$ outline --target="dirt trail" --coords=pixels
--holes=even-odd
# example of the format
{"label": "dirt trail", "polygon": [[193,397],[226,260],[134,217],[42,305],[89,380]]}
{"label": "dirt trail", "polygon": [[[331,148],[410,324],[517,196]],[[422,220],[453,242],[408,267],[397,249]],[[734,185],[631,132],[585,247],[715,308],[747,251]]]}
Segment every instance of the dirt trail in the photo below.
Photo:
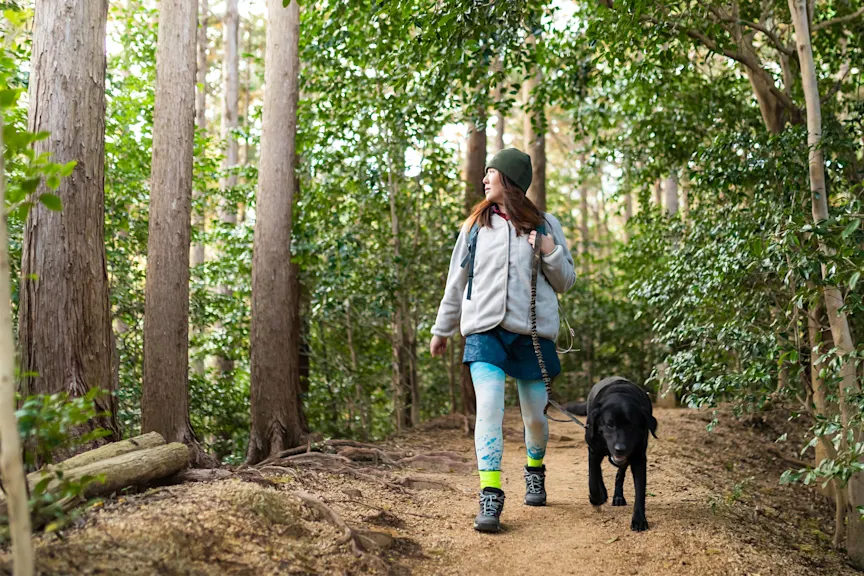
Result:
{"label": "dirt trail", "polygon": [[[442,532],[452,545],[448,554],[455,562],[445,571],[440,567],[419,567],[416,574],[570,574],[587,575],[635,574],[751,575],[858,574],[826,545],[826,528],[813,518],[830,518],[824,498],[803,487],[778,487],[777,478],[784,467],[758,451],[763,440],[750,431],[736,431],[722,425],[709,436],[704,415],[686,410],[661,411],[657,412],[660,440],[650,440],[646,510],[651,530],[636,534],[629,529],[633,497],[632,476],[628,473],[625,489],[626,507],[604,506],[598,514],[588,501],[587,460],[582,430],[574,424],[550,423],[551,440],[546,458],[548,505],[544,509],[523,506],[524,482],[521,475],[525,457],[518,411],[507,412],[503,483],[507,497],[503,519],[505,530],[497,535],[478,534],[471,529],[471,520],[476,512],[477,477],[457,479],[458,486],[473,496],[435,508],[451,519]],[[611,498],[615,469],[604,462],[604,478]],[[449,448],[471,450],[470,439],[452,438]]]}
{"label": "dirt trail", "polygon": [[[727,417],[712,434],[705,431],[708,415],[688,410],[658,411],[660,440],[650,440],[646,511],[651,530],[635,534],[629,529],[633,492],[631,476],[625,484],[626,507],[604,506],[599,514],[588,502],[586,450],[581,429],[572,424],[551,423],[551,439],[546,459],[548,507],[524,507],[522,424],[517,409],[506,412],[503,484],[507,497],[503,519],[506,530],[496,535],[475,533],[471,524],[477,509],[478,478],[473,466],[473,440],[460,429],[429,428],[384,443],[384,451],[420,454],[448,451],[449,473],[372,462],[349,470],[288,463],[239,472],[228,480],[169,486],[119,496],[91,509],[59,538],[49,535],[38,539],[38,574],[213,575],[391,574],[396,575],[640,575],[858,575],[830,545],[831,504],[811,488],[778,485],[777,479],[787,465],[775,456],[784,447],[773,442],[785,431],[790,439],[786,459],[800,440],[801,429],[787,428],[786,412],[748,426]],[[317,496],[363,538],[360,548],[345,541],[341,530],[293,496],[298,490]],[[8,553],[0,550],[0,574],[11,574]],[[615,469],[605,464],[603,473],[611,496]],[[317,454],[319,460],[346,458]],[[435,467],[434,457],[422,465]]]}

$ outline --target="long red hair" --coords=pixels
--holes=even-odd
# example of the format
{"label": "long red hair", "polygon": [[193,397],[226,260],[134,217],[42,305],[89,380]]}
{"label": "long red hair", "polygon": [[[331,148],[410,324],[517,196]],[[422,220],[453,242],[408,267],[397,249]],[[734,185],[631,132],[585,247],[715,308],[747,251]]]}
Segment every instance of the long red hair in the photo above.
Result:
{"label": "long red hair", "polygon": [[[503,209],[519,234],[527,234],[536,229],[539,224],[543,222],[543,218],[537,208],[524,192],[519,189],[504,173],[499,173],[504,192]],[[471,214],[466,220],[466,224],[469,230],[476,223],[483,227],[491,227],[494,203],[484,199],[473,207]]]}

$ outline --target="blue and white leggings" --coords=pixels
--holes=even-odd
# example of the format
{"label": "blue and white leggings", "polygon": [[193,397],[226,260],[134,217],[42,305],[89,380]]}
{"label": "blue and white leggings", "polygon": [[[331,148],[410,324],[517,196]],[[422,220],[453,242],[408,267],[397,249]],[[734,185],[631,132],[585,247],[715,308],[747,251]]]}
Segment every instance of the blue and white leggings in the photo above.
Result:
{"label": "blue and white leggings", "polygon": [[[503,422],[505,402],[505,372],[494,365],[483,362],[471,362],[470,369],[476,396],[477,411],[475,429],[475,447],[479,471],[500,471],[503,452]],[[543,380],[517,380],[518,393],[525,431],[525,440],[528,459],[541,461],[545,455],[549,432],[547,419],[543,411],[547,403],[547,394]]]}

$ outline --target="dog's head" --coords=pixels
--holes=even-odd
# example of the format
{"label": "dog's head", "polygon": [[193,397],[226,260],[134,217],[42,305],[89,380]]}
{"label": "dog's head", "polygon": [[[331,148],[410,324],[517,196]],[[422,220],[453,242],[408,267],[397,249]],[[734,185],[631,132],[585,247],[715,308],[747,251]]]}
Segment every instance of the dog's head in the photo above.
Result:
{"label": "dog's head", "polygon": [[650,404],[644,406],[639,403],[630,402],[627,398],[619,395],[610,395],[601,399],[593,406],[589,415],[590,425],[587,431],[587,440],[591,442],[604,441],[609,454],[616,465],[622,465],[626,463],[635,449],[643,444],[649,431],[656,438],[657,421],[650,412]]}

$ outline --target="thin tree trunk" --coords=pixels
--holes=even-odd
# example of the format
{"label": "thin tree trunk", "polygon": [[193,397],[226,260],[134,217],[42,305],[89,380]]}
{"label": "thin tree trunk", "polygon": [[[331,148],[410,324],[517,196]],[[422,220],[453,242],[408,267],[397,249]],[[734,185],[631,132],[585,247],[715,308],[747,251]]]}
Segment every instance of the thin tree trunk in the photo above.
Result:
{"label": "thin tree trunk", "polygon": [[[523,123],[523,139],[524,151],[530,155],[532,163],[532,182],[527,193],[528,197],[540,211],[546,211],[546,184],[545,180],[546,166],[545,138],[544,131],[545,120],[542,105],[533,101],[538,97],[532,94],[542,79],[542,73],[538,70],[523,83],[523,97],[526,108]],[[534,44],[534,37],[529,37],[529,43]],[[535,108],[535,111],[528,108]]]}
{"label": "thin tree trunk", "polygon": [[469,122],[468,127],[468,137],[465,170],[465,179],[466,183],[465,194],[465,212],[466,216],[470,214],[474,206],[485,198],[482,182],[485,174],[485,167],[487,147],[485,111],[479,109],[477,123]]}
{"label": "thin tree trunk", "polygon": [[689,222],[690,216],[690,202],[689,191],[690,183],[686,175],[681,180],[680,185],[681,212],[684,222]]}
{"label": "thin tree trunk", "polygon": [[396,419],[397,433],[411,426],[414,412],[419,409],[419,399],[411,399],[411,404],[407,402],[411,389],[409,372],[410,368],[407,356],[407,347],[408,335],[406,330],[407,312],[402,286],[404,276],[401,263],[401,240],[399,215],[397,199],[399,188],[396,178],[396,165],[393,158],[392,146],[387,154],[389,202],[394,265],[396,269],[397,290],[394,294],[394,312],[392,326],[392,355],[394,415]]}
{"label": "thin tree trunk", "polygon": [[359,362],[354,337],[352,307],[351,303],[352,299],[350,296],[346,301],[346,335],[349,349],[352,372],[352,378],[354,386],[354,401],[357,407],[361,422],[361,434],[364,441],[368,439],[369,432],[368,411],[368,400],[365,396],[359,372]]}
{"label": "thin tree trunk", "polygon": [[[237,168],[239,164],[239,144],[233,132],[238,128],[239,86],[239,15],[238,0],[227,0],[223,26],[223,45],[224,49],[223,72],[223,81],[224,87],[221,122],[221,136],[226,148],[222,164],[223,175],[220,184],[223,195],[219,202],[218,216],[221,222],[227,226],[235,226],[237,222],[237,205],[226,198],[238,183]],[[216,366],[221,374],[231,374],[234,370],[234,361],[223,355],[217,355]],[[230,286],[220,285],[217,289],[218,293],[227,299],[234,294]]]}
{"label": "thin tree trunk", "polygon": [[[31,532],[31,524],[28,506],[28,491],[22,458],[21,443],[15,415],[16,406],[15,393],[15,347],[10,304],[11,300],[11,278],[5,210],[0,216],[0,439],[0,474],[3,480],[3,488],[8,499],[8,513],[9,532],[12,542],[12,555],[15,576],[31,576],[34,572],[34,556]],[[5,144],[3,138],[3,115],[0,113],[0,198],[5,198]]]}
{"label": "thin tree trunk", "polygon": [[[812,215],[815,222],[823,222],[829,217],[823,155],[821,144],[822,125],[820,97],[808,22],[808,8],[805,0],[788,0],[789,8],[792,16],[801,71],[807,118]],[[840,401],[841,417],[845,431],[849,431],[852,425],[853,413],[852,395],[860,393],[861,389],[857,381],[855,362],[849,359],[855,348],[846,314],[843,310],[844,300],[841,290],[837,287],[828,285],[822,289],[834,345],[843,362],[840,371]],[[864,504],[864,485],[860,473],[850,478],[847,488],[848,524],[846,546],[850,557],[858,567],[864,567],[864,524],[857,509]],[[856,428],[852,430],[854,443],[860,441],[860,430]],[[822,265],[823,278],[828,276],[827,264]],[[819,248],[827,254],[831,250],[823,244]]]}
{"label": "thin tree trunk", "polygon": [[304,440],[299,399],[299,347],[285,347],[285,340],[291,333],[291,324],[299,321],[292,299],[300,297],[292,290],[291,253],[292,204],[296,186],[296,142],[299,59],[299,6],[295,0],[284,8],[281,0],[267,0],[268,22],[265,56],[265,85],[258,195],[254,236],[252,282],[252,315],[250,335],[251,359],[251,410],[252,418],[247,463],[254,464],[282,450],[300,445]]}
{"label": "thin tree trunk", "polygon": [[95,386],[108,392],[95,401],[96,410],[108,413],[83,426],[80,433],[100,427],[109,431],[111,435],[92,444],[102,444],[118,438],[111,360],[111,321],[104,242],[104,164],[106,37],[107,2],[103,0],[82,0],[72,3],[61,0],[36,0],[29,93],[29,129],[33,132],[49,132],[50,136],[33,144],[35,156],[50,152],[52,162],[63,163],[78,161],[75,169],[54,192],[42,183],[35,194],[54,193],[62,200],[62,211],[54,212],[39,203],[31,208],[24,230],[20,294],[19,335],[23,395],[67,392],[72,397],[82,396]]}
{"label": "thin tree trunk", "polygon": [[625,238],[628,243],[631,238],[631,232],[628,224],[631,219],[633,215],[633,210],[632,193],[628,190],[624,195],[624,224]]}
{"label": "thin tree trunk", "polygon": [[188,354],[191,202],[195,111],[196,39],[197,2],[188,0],[163,0],[160,9],[156,62],[156,85],[153,132],[153,157],[151,171],[151,197],[145,295],[144,352],[142,395],[142,432],[157,431],[169,442],[181,442],[190,446],[190,461],[197,466],[211,464],[201,450],[190,425],[188,411]]}
{"label": "thin tree trunk", "polygon": [[673,170],[668,177],[664,188],[665,198],[665,211],[668,216],[673,217],[677,215],[679,206],[678,187],[678,177],[677,172]]}
{"label": "thin tree trunk", "polygon": [[[207,53],[208,45],[207,33],[209,14],[208,0],[199,0],[199,9],[197,43],[197,71],[196,104],[196,129],[205,134],[207,129],[206,110],[206,99],[207,93],[206,78],[208,67]],[[193,269],[205,262],[205,243],[193,243],[191,248],[190,265]],[[201,233],[205,232],[205,220],[203,212],[192,209],[192,230]],[[203,358],[193,360],[192,369],[195,374],[203,375],[205,369]],[[193,206],[202,192],[193,186]],[[193,327],[193,330],[200,330]]]}
{"label": "thin tree trunk", "polygon": [[[478,110],[478,120],[476,124],[469,123],[469,127],[465,168],[465,216],[470,215],[473,206],[485,198],[482,182],[485,174],[485,165],[487,150],[487,141],[485,127],[485,110]],[[461,365],[460,376],[460,387],[462,391],[463,407],[463,413],[467,416],[476,414],[476,397],[474,393],[473,382],[468,366]],[[464,348],[464,338],[461,344]],[[460,359],[464,353],[460,352]]]}
{"label": "thin tree trunk", "polygon": [[209,13],[208,0],[199,0],[199,13],[197,37],[197,76],[196,99],[196,127],[202,131],[206,131],[206,106],[208,61],[207,57],[208,41],[207,37]]}
{"label": "thin tree trunk", "polygon": [[662,200],[663,193],[660,179],[656,179],[654,186],[654,197],[656,206],[661,210],[663,205]]}

